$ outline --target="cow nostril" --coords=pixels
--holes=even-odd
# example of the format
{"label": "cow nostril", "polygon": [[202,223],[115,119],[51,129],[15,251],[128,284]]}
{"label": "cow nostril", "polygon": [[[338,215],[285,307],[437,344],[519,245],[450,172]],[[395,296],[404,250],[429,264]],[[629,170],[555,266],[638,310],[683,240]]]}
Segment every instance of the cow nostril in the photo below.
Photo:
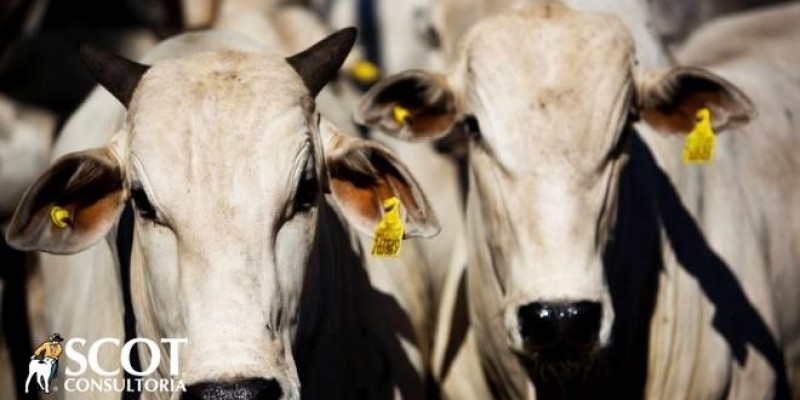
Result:
{"label": "cow nostril", "polygon": [[600,303],[588,301],[575,302],[565,306],[566,316],[562,328],[565,338],[570,344],[578,346],[590,346],[595,343],[599,334],[601,322],[602,310]]}
{"label": "cow nostril", "polygon": [[518,310],[518,319],[520,332],[526,347],[532,350],[540,350],[557,347],[564,350],[582,352],[589,349],[597,341],[601,323],[602,310],[600,302],[581,301],[572,303],[555,303],[535,302],[521,306]]}
{"label": "cow nostril", "polygon": [[520,333],[523,339],[529,345],[534,348],[543,348],[554,344],[558,341],[559,331],[559,323],[558,308],[551,304],[535,302],[520,307],[518,311],[518,318]]}
{"label": "cow nostril", "polygon": [[194,384],[187,387],[180,400],[276,400],[282,398],[283,392],[277,381],[273,379],[252,378],[228,383],[224,383],[206,382]]}

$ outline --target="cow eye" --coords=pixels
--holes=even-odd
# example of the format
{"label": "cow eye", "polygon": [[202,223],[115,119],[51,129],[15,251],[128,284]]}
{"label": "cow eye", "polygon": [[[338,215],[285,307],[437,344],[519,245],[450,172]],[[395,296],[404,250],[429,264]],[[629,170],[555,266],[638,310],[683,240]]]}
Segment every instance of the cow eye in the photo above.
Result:
{"label": "cow eye", "polygon": [[478,121],[476,117],[472,115],[469,115],[465,117],[464,123],[467,135],[475,137],[480,136],[481,132],[480,126]]}
{"label": "cow eye", "polygon": [[131,198],[132,198],[134,207],[139,215],[143,218],[148,220],[155,221],[157,217],[156,211],[149,200],[145,191],[140,182],[133,182],[131,189]]}
{"label": "cow eye", "polygon": [[428,25],[422,34],[425,41],[431,49],[437,49],[441,48],[441,40],[439,35],[435,27]]}
{"label": "cow eye", "polygon": [[298,185],[294,198],[292,210],[294,214],[306,212],[315,206],[319,188],[316,175],[313,168],[306,168],[306,170]]}
{"label": "cow eye", "polygon": [[414,12],[414,22],[417,33],[426,44],[432,49],[439,49],[441,46],[441,40],[437,31],[431,23],[429,13],[424,8],[417,8]]}

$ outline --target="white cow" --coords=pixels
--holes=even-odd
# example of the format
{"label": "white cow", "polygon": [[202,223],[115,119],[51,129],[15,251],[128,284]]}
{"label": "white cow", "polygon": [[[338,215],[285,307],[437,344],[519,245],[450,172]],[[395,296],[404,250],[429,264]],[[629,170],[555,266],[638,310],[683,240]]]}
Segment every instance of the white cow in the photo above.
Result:
{"label": "white cow", "polygon": [[[139,337],[188,337],[190,341],[180,356],[181,377],[188,386],[186,398],[217,399],[237,397],[294,399],[305,398],[422,398],[425,388],[396,333],[413,342],[407,315],[389,297],[373,289],[363,267],[363,255],[353,232],[371,235],[383,215],[382,201],[393,196],[400,199],[406,237],[432,237],[439,225],[422,192],[405,167],[390,152],[370,142],[343,135],[314,110],[312,98],[334,76],[356,38],[353,29],[338,32],[305,51],[287,59],[265,52],[241,51],[247,40],[233,41],[232,35],[192,34],[164,44],[154,54],[185,44],[211,50],[185,53],[176,58],[155,60],[150,68],[88,47],[82,53],[90,72],[129,109],[121,130],[104,146],[64,155],[28,190],[7,231],[8,243],[18,248],[75,256],[53,256],[43,264],[58,262],[75,277],[64,274],[53,302],[61,302],[64,337],[123,337],[113,229],[125,200],[132,198],[135,210],[133,249],[131,257],[131,289]],[[101,363],[108,371],[116,368],[112,345],[100,354]],[[53,222],[50,212],[55,205],[69,211],[62,228]],[[164,349],[156,377],[167,377],[169,363]],[[115,393],[94,393],[93,398],[117,398]],[[86,393],[65,393],[65,397],[86,398]],[[146,393],[144,398],[165,398],[164,394]],[[142,352],[144,366],[150,356]]]}
{"label": "white cow", "polygon": [[[798,6],[785,9],[719,36],[739,39],[715,52],[719,41],[706,41],[686,54],[704,54],[702,66],[653,70],[650,63],[638,62],[638,46],[631,29],[611,14],[577,11],[557,1],[545,1],[480,20],[462,39],[459,53],[447,75],[412,70],[384,79],[366,95],[358,114],[361,120],[403,138],[433,138],[448,133],[457,121],[468,120],[470,181],[466,223],[470,240],[466,292],[481,363],[497,398],[787,399],[790,385],[798,386],[800,251],[800,188],[798,184],[800,140],[797,55],[800,38],[790,26],[798,17]],[[680,162],[685,139],[701,108],[708,108],[718,136],[713,164],[688,167]],[[392,114],[397,105],[409,109],[410,118],[400,124]],[[740,42],[770,49],[752,55]]]}
{"label": "white cow", "polygon": [[[229,32],[210,35],[189,35],[167,41],[144,58],[145,63],[211,48],[224,48],[232,46],[247,51],[263,52],[265,47],[278,54],[291,54],[309,46],[326,35],[327,29],[314,13],[301,7],[281,6],[269,1],[224,1],[212,24],[219,30]],[[405,244],[400,257],[396,259],[366,259],[366,269],[373,286],[395,302],[410,321],[411,331],[397,334],[408,359],[412,362],[416,375],[421,379],[429,375],[431,332],[435,319],[435,297],[438,291],[433,289],[432,265],[427,249],[436,249],[438,254],[449,254],[450,245],[435,246],[443,240],[438,237],[435,244],[427,245],[428,240],[412,240]],[[71,152],[104,145],[120,125],[124,108],[102,88],[97,88],[67,123],[54,151],[55,158]],[[52,328],[64,332],[64,326],[75,322],[66,321],[61,310],[68,304],[62,296],[69,296],[70,291],[64,291],[62,282],[66,280],[80,286],[81,277],[64,273],[63,263],[87,264],[86,258],[97,255],[79,254],[66,258],[44,254],[49,285],[48,298],[49,321]],[[321,92],[317,98],[318,109],[345,132],[352,132],[352,110],[347,107],[355,104],[355,100],[347,100],[347,86],[337,82]],[[456,192],[457,182],[447,179],[444,185],[426,185],[432,174],[424,174],[421,184],[427,194],[426,187],[432,188],[434,196],[446,191]],[[118,302],[116,284],[111,284],[97,293],[85,294],[99,301],[107,296],[112,296],[111,302]],[[115,326],[121,331],[122,326],[112,314],[108,319],[94,318],[98,326]],[[458,223],[462,223],[459,207],[446,207],[444,212]],[[363,246],[370,246],[369,238],[359,237]],[[113,273],[105,270],[93,271],[94,276]],[[248,37],[253,41],[244,41],[232,31]],[[419,166],[415,165],[410,172],[420,171]]]}
{"label": "white cow", "polygon": [[[435,378],[440,382],[447,397],[461,399],[481,399],[490,396],[488,388],[481,379],[483,374],[476,362],[474,339],[471,331],[467,330],[468,318],[463,298],[466,262],[465,245],[458,244],[446,247],[454,249],[452,262],[443,284],[433,350],[432,365]],[[432,0],[431,4],[430,19],[432,34],[439,39],[439,47],[430,51],[428,64],[434,72],[444,72],[458,61],[460,42],[471,27],[485,18],[505,11],[520,9],[541,0]],[[566,0],[567,4],[575,9],[610,13],[618,17],[630,29],[636,44],[639,63],[652,68],[663,68],[669,65],[670,59],[662,47],[658,34],[652,28],[652,14],[647,0]],[[400,154],[403,159],[410,160],[417,158],[428,160],[429,149],[419,146],[416,155],[409,148],[414,144],[407,143]],[[438,214],[443,218],[444,234],[429,243],[444,240],[450,225],[463,230],[463,225],[452,223],[448,215],[437,209]],[[449,175],[438,173],[427,181],[439,180],[435,187],[449,187],[442,182]],[[416,176],[423,175],[428,163],[410,164],[418,166],[413,170]],[[443,204],[447,197],[437,197],[434,192],[431,197],[435,207]],[[432,193],[422,180],[427,193]],[[440,169],[427,168],[436,171]]]}
{"label": "white cow", "polygon": [[52,365],[54,364],[54,360],[47,358],[41,360],[37,359],[31,360],[29,364],[29,372],[25,383],[26,393],[31,392],[30,384],[31,380],[35,377],[34,383],[38,385],[45,393],[50,393],[50,377]]}

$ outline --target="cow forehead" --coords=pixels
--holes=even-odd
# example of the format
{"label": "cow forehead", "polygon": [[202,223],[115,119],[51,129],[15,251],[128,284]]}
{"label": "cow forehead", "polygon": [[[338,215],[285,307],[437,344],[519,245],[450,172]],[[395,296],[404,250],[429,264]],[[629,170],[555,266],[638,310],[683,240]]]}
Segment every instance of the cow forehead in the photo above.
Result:
{"label": "cow forehead", "polygon": [[179,209],[190,203],[198,210],[207,205],[219,212],[219,207],[252,209],[253,198],[257,195],[263,208],[279,207],[289,192],[289,180],[297,175],[297,166],[310,150],[305,116],[301,101],[308,93],[301,79],[283,58],[229,51],[202,54],[154,65],[143,78],[136,92],[129,114],[131,159],[136,171],[145,175],[150,189],[158,199],[160,206]]}
{"label": "cow forehead", "polygon": [[462,50],[464,64],[462,84],[466,111],[477,116],[486,139],[504,163],[512,167],[527,168],[540,166],[579,168],[584,164],[589,167],[602,157],[612,145],[616,136],[617,120],[624,115],[623,101],[631,90],[634,59],[634,40],[621,22],[611,15],[576,12],[559,3],[544,3],[527,9],[490,18],[477,25],[466,37]]}

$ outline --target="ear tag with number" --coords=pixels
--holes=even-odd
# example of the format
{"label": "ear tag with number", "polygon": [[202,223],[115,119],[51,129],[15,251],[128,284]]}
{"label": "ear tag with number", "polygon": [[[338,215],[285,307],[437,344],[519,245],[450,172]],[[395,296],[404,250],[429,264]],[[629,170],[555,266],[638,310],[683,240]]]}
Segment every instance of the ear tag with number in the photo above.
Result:
{"label": "ear tag with number", "polygon": [[696,124],[691,133],[687,136],[683,154],[683,161],[687,164],[704,164],[713,160],[714,156],[715,142],[716,138],[711,123],[711,111],[707,108],[701,108],[696,115]]}
{"label": "ear tag with number", "polygon": [[384,216],[375,231],[371,253],[375,257],[396,257],[400,254],[401,245],[404,234],[404,225],[400,213],[400,200],[396,197],[392,197],[383,201]]}
{"label": "ear tag with number", "polygon": [[58,206],[54,206],[51,208],[50,215],[52,224],[58,228],[65,228],[69,226],[70,220],[70,213],[68,210]]}

